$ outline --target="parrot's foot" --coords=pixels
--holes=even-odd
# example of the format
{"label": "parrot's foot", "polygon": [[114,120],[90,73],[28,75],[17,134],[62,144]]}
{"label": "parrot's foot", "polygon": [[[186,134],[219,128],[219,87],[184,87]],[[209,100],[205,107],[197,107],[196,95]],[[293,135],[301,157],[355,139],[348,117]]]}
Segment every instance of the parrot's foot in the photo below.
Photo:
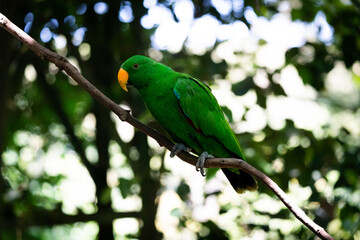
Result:
{"label": "parrot's foot", "polygon": [[179,144],[175,144],[172,149],[170,155],[170,157],[173,157],[177,155],[180,151],[191,152],[192,149],[187,147],[183,144],[181,143],[177,143]]}
{"label": "parrot's foot", "polygon": [[204,170],[204,166],[206,159],[213,158],[215,157],[211,155],[206,152],[203,152],[198,159],[197,163],[196,164],[196,171],[199,171],[199,169],[202,176],[206,176],[206,174]]}

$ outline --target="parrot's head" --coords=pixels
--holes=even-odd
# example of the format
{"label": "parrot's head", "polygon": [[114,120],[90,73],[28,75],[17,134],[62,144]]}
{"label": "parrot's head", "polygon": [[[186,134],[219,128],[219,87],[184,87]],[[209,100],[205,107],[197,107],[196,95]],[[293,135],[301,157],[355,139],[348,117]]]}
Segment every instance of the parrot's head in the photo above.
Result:
{"label": "parrot's head", "polygon": [[160,71],[164,68],[169,68],[147,57],[139,55],[136,55],[126,60],[122,65],[118,73],[118,81],[121,87],[126,91],[128,91],[127,86],[133,86],[139,90],[148,86],[156,81],[156,77]]}

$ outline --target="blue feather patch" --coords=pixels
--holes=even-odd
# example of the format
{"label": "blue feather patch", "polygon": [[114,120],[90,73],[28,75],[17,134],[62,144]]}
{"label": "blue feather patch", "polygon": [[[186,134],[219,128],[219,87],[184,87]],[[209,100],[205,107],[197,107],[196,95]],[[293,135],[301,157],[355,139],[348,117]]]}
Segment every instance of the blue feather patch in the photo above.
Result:
{"label": "blue feather patch", "polygon": [[177,98],[178,99],[180,99],[180,97],[179,93],[175,91],[175,88],[173,91],[175,95]]}

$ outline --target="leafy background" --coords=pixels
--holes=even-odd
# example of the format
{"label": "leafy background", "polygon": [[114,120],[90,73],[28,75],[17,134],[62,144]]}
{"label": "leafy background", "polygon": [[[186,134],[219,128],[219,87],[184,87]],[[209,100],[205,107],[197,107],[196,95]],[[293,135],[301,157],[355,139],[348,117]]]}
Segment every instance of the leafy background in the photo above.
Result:
{"label": "leafy background", "polygon": [[[135,90],[126,93],[121,90],[116,81],[117,70],[123,61],[135,54],[147,55],[179,71],[186,72],[204,81],[211,86],[236,134],[249,162],[267,174],[302,207],[309,216],[337,239],[360,239],[360,109],[360,13],[358,1],[275,1],[130,1],[19,1],[1,0],[0,5],[1,12],[45,46],[70,59],[93,84],[109,97],[128,109],[144,123],[159,129]],[[178,159],[169,159],[169,154],[152,140],[117,119],[53,65],[43,61],[9,34],[0,30],[0,47],[0,153],[0,239],[315,239],[314,234],[300,224],[266,187],[260,183],[258,192],[237,195],[219,172],[209,170],[206,181],[190,166]]]}

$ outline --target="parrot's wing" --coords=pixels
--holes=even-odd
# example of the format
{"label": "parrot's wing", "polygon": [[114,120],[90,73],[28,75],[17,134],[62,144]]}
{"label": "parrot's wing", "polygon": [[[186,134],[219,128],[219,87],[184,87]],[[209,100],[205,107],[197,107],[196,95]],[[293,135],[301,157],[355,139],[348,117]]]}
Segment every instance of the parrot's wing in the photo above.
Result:
{"label": "parrot's wing", "polygon": [[196,79],[186,75],[181,77],[177,80],[173,91],[179,103],[179,105],[186,116],[188,118],[192,121],[193,126],[204,135],[213,137],[226,148],[238,156],[244,159],[244,156],[236,138],[224,116],[224,115],[217,101],[211,92],[211,90],[208,86]]}

